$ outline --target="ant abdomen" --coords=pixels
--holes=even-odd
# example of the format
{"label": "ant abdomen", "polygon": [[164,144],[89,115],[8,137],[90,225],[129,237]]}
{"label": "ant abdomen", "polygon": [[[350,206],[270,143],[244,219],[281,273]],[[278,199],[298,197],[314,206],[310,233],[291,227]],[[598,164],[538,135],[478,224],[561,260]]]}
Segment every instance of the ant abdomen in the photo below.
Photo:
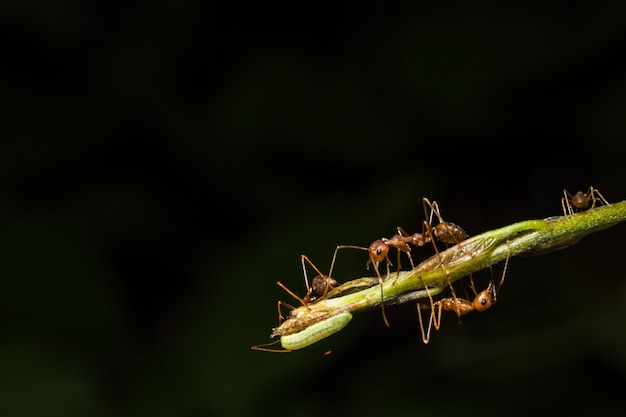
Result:
{"label": "ant abdomen", "polygon": [[434,236],[440,241],[447,244],[457,244],[462,241],[468,238],[468,234],[459,226],[454,223],[448,222],[444,222],[438,224],[432,228]]}

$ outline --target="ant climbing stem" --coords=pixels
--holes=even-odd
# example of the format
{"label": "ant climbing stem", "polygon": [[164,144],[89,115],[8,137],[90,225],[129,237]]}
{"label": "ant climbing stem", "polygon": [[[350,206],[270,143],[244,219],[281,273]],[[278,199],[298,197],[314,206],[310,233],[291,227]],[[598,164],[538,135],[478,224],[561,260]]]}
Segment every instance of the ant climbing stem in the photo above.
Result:
{"label": "ant climbing stem", "polygon": [[437,331],[440,328],[443,310],[454,311],[459,317],[473,311],[477,311],[482,312],[487,310],[495,304],[497,300],[497,293],[500,289],[504,281],[509,261],[510,247],[510,243],[507,241],[508,250],[502,273],[501,278],[496,288],[492,280],[488,285],[486,289],[480,292],[477,291],[471,273],[469,277],[470,281],[469,287],[475,295],[472,301],[461,298],[443,298],[434,302],[429,293],[430,309],[430,314],[428,327],[426,331],[424,329],[420,303],[417,303],[417,309],[423,343],[426,344],[429,342],[433,325]]}
{"label": "ant climbing stem", "polygon": [[597,201],[604,205],[609,205],[608,201],[604,198],[600,192],[592,186],[589,186],[586,193],[581,191],[579,191],[573,195],[565,189],[563,191],[563,196],[561,200],[562,209],[565,216],[574,214],[575,211],[580,211],[590,209],[595,207]]}

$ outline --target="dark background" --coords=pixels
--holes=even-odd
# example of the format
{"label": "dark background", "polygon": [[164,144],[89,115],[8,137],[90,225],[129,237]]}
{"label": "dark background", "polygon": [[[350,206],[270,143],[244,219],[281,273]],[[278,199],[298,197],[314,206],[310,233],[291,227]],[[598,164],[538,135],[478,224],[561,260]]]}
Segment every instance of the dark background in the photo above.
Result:
{"label": "dark background", "polygon": [[[0,7],[1,83],[4,102],[1,153],[0,414],[8,416],[84,416],[417,415],[524,415],[537,411],[610,413],[622,408],[626,368],[625,301],[622,224],[590,236],[570,248],[537,257],[513,257],[495,308],[468,315],[459,326],[450,312],[428,346],[421,343],[414,305],[387,309],[391,327],[386,329],[378,312],[356,315],[348,327],[314,348],[334,350],[327,358],[306,352],[280,354],[252,351],[250,346],[267,342],[276,321],[276,300],[295,302],[274,283],[278,280],[304,295],[300,257],[304,253],[325,272],[337,244],[363,245],[394,232],[397,225],[416,232],[423,217],[421,197],[438,200],[445,218],[463,226],[470,235],[519,221],[560,214],[562,190],[585,190],[592,184],[611,202],[625,199],[626,7],[603,2],[525,5],[452,1],[410,6],[273,2],[88,2],[7,2]],[[368,274],[363,251],[345,251],[339,255],[335,277],[343,281]],[[476,276],[484,283],[491,277],[485,270]]]}

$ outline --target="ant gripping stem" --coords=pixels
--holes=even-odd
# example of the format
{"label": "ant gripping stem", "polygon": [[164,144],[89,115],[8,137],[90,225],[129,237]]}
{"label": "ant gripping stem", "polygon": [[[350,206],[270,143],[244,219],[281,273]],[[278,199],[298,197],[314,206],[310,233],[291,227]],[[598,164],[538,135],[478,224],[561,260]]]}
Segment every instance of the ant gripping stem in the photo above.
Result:
{"label": "ant gripping stem", "polygon": [[455,311],[458,317],[473,311],[485,311],[492,307],[496,302],[497,298],[497,294],[504,281],[509,261],[510,247],[504,265],[501,279],[496,288],[491,281],[485,290],[477,292],[472,278],[470,274],[470,286],[475,296],[472,301],[461,298],[443,298],[433,303],[432,298],[429,293],[430,304],[430,314],[428,327],[425,332],[421,312],[421,305],[417,302],[417,309],[423,343],[429,343],[432,326],[434,325],[435,329],[439,330],[441,324],[442,310]]}
{"label": "ant gripping stem", "polygon": [[561,199],[561,203],[564,215],[571,215],[576,211],[580,211],[594,208],[598,200],[605,205],[609,205],[608,201],[604,198],[600,192],[591,185],[586,192],[579,191],[573,195],[565,189],[563,191],[563,196]]}
{"label": "ant gripping stem", "polygon": [[[435,242],[435,239],[447,244],[458,244],[467,238],[468,234],[459,226],[453,223],[444,221],[440,213],[439,207],[436,201],[431,202],[424,196],[423,201],[424,212],[426,220],[423,221],[423,234],[427,236],[432,243],[436,253],[440,260],[441,266],[445,268],[438,248]],[[447,279],[449,288],[450,287],[453,299],[457,301],[457,295],[448,277]],[[433,219],[433,213],[437,216],[439,223],[434,226],[432,225]],[[456,313],[460,316],[461,312],[457,302],[454,303]],[[446,277],[450,273],[446,269]]]}

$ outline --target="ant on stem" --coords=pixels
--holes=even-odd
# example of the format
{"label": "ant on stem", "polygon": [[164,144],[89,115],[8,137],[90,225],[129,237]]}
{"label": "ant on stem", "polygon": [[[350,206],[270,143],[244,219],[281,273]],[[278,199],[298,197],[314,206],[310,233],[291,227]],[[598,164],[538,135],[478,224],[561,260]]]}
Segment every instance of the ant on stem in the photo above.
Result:
{"label": "ant on stem", "polygon": [[[384,294],[382,286],[383,282],[389,278],[391,261],[389,259],[389,251],[392,246],[398,250],[398,265],[397,272],[400,273],[400,258],[402,252],[406,253],[409,259],[412,268],[415,268],[414,263],[410,254],[411,248],[409,242],[415,246],[422,246],[429,240],[422,234],[416,233],[412,235],[408,235],[399,225],[397,228],[398,234],[393,235],[390,239],[386,238],[377,239],[366,248],[361,246],[343,245],[337,246],[336,250],[349,248],[353,249],[366,250],[369,256],[366,266],[373,265],[378,278],[381,291],[381,309],[384,322],[387,327],[390,327],[384,308]],[[385,261],[387,268],[387,273],[384,280],[380,272],[380,264]]]}
{"label": "ant on stem", "polygon": [[501,279],[496,289],[492,281],[490,282],[485,290],[478,292],[475,287],[473,280],[472,275],[469,276],[470,282],[469,286],[474,294],[473,300],[452,297],[444,298],[434,302],[429,294],[430,306],[430,314],[428,327],[426,331],[424,329],[420,303],[417,303],[417,310],[423,344],[429,343],[432,326],[437,330],[440,328],[443,310],[454,311],[459,319],[461,315],[474,311],[482,312],[487,310],[495,304],[497,299],[497,294],[504,281],[509,260],[510,248],[505,261]]}
{"label": "ant on stem", "polygon": [[[436,253],[440,258],[441,265],[445,268],[438,248],[434,240],[436,239],[446,244],[458,244],[468,238],[468,234],[459,226],[455,223],[444,221],[440,213],[439,207],[436,201],[431,201],[424,197],[423,202],[425,218],[429,220],[424,220],[423,225],[427,230],[423,233],[427,235],[432,243]],[[455,300],[453,305],[458,316],[462,314],[461,313],[455,290],[448,277],[448,285],[450,288],[453,300]],[[433,227],[433,213],[437,216],[439,222]],[[446,269],[446,276],[448,274]]]}
{"label": "ant on stem", "polygon": [[[300,297],[278,280],[277,285],[283,289],[294,298],[299,301],[301,305],[306,307],[317,299],[317,297],[324,296],[339,283],[331,276],[336,258],[338,249],[336,247],[331,263],[328,275],[324,275],[306,255],[301,255],[301,260],[304,279],[307,290],[305,297]],[[257,350],[273,352],[290,352],[297,349],[298,344],[303,342],[298,341],[297,337],[311,340],[316,337],[323,338],[324,334],[330,331],[337,331],[331,325],[338,327],[337,319],[333,320],[329,319],[313,325],[309,330],[306,329],[293,335],[284,336],[289,342],[284,342],[282,338],[273,342],[252,346],[252,349]],[[279,323],[279,327],[285,318],[282,313],[281,305],[295,311],[296,307],[279,300],[277,304]],[[284,349],[273,349],[265,347],[278,343],[280,341],[282,345],[291,343],[296,348]],[[309,284],[306,268],[306,262],[318,273]],[[338,325],[345,326],[350,319],[346,314],[342,314]],[[322,353],[324,355],[330,354],[330,351]]]}
{"label": "ant on stem", "polygon": [[[331,290],[338,285],[338,281],[331,277],[337,254],[338,248],[336,248],[332,259],[328,275],[324,275],[306,255],[301,255],[301,259],[304,282],[307,289],[307,294],[301,298],[279,281],[276,283],[295,299],[299,301],[302,306],[306,306],[314,301],[319,297],[326,295]],[[305,262],[309,264],[318,274],[312,280],[310,285],[309,282]],[[280,321],[284,319],[281,312],[280,306],[284,305],[292,310],[296,308],[282,301],[278,301],[278,312]]]}
{"label": "ant on stem", "polygon": [[[429,219],[423,223],[427,230],[431,241],[432,241],[433,237],[442,242],[448,244],[457,244],[468,238],[468,234],[459,226],[455,223],[444,221],[440,213],[439,205],[436,201],[431,202],[424,196],[423,200],[425,216]],[[440,222],[434,226],[432,225],[434,213]],[[428,209],[430,209],[430,214],[428,214]]]}
{"label": "ant on stem", "polygon": [[[422,233],[417,233],[409,234],[399,226],[397,228],[398,233],[389,238],[382,238],[372,243],[368,249],[370,256],[370,263],[374,264],[375,268],[385,259],[390,266],[391,262],[388,259],[388,252],[390,247],[395,247],[398,251],[398,273],[401,267],[400,260],[401,252],[407,253],[412,269],[416,267],[410,254],[411,250],[410,244],[416,247],[422,247],[432,241],[436,251],[438,254],[438,248],[434,242],[433,237],[442,242],[448,244],[457,244],[466,239],[468,235],[461,227],[453,223],[444,221],[441,216],[438,205],[436,201],[430,202],[427,198],[423,198],[425,217],[429,219],[422,222]],[[437,225],[432,226],[433,213],[437,215],[439,222]],[[428,213],[428,208],[430,208],[430,216]]]}
{"label": "ant on stem", "polygon": [[[367,264],[366,265],[368,269],[370,264],[372,264],[377,275],[380,287],[381,295],[381,309],[384,322],[387,327],[391,327],[387,319],[384,308],[384,294],[382,286],[383,282],[389,278],[390,272],[389,267],[391,263],[388,258],[389,244],[389,239],[379,239],[375,241],[367,248],[359,246],[347,245],[341,245],[337,246],[336,251],[340,249],[356,249],[368,251],[369,257]],[[384,280],[380,273],[379,266],[382,261],[386,261],[387,267],[387,274]],[[399,250],[405,251],[405,246],[410,250],[406,244],[401,246]]]}
{"label": "ant on stem", "polygon": [[563,191],[563,196],[561,199],[561,203],[564,215],[571,215],[576,211],[580,211],[590,209],[595,207],[597,201],[599,200],[601,204],[608,205],[610,204],[602,195],[599,191],[592,186],[589,186],[587,192],[579,191],[573,195],[565,189]]}
{"label": "ant on stem", "polygon": [[[430,202],[427,198],[423,198],[425,218],[422,224],[422,233],[417,233],[409,234],[399,226],[396,228],[398,233],[389,238],[384,238],[378,239],[373,242],[366,248],[358,246],[342,245],[337,247],[337,249],[351,248],[363,250],[367,250],[369,255],[367,266],[373,265],[381,286],[381,308],[384,322],[387,327],[391,327],[390,326],[385,313],[383,300],[384,296],[382,285],[390,276],[390,268],[389,251],[391,247],[396,248],[398,252],[398,266],[397,270],[398,276],[401,268],[401,252],[406,253],[413,270],[415,267],[411,254],[411,246],[422,247],[431,241],[438,255],[439,251],[433,239],[435,238],[446,244],[458,243],[464,240],[468,237],[467,233],[459,226],[453,223],[444,221],[440,213],[438,205],[436,201]],[[387,274],[385,278],[382,277],[379,266],[384,260],[387,267]],[[437,216],[439,223],[433,226],[433,213]],[[456,296],[453,289],[453,295],[456,300]]]}
{"label": "ant on stem", "polygon": [[385,280],[389,278],[390,271],[388,267],[392,264],[388,257],[390,247],[396,248],[398,255],[398,264],[397,271],[398,277],[401,267],[400,259],[402,252],[406,253],[413,270],[415,267],[413,260],[410,254],[411,248],[409,242],[415,246],[423,246],[428,241],[424,234],[415,233],[409,236],[399,225],[397,228],[398,233],[394,235],[389,239],[385,238],[379,239],[375,241],[367,248],[369,255],[369,259],[367,265],[372,264],[377,274],[381,288],[381,308],[384,321],[387,327],[390,327],[384,310],[383,295],[383,290],[382,286],[383,280],[380,274],[379,266],[382,261],[386,261],[387,269],[387,275]]}

